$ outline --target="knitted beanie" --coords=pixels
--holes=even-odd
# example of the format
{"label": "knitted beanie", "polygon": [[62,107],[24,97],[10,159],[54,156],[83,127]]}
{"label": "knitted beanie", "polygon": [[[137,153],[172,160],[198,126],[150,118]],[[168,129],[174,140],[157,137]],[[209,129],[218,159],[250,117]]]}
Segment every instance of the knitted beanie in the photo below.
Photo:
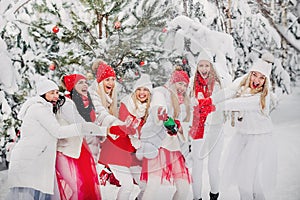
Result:
{"label": "knitted beanie", "polygon": [[42,95],[52,90],[59,90],[59,89],[56,83],[50,80],[43,76],[42,77],[41,76],[37,82],[36,87],[37,95]]}
{"label": "knitted beanie", "polygon": [[79,80],[84,79],[86,80],[86,77],[80,74],[72,74],[68,75],[65,75],[63,78],[63,83],[67,91],[71,92],[74,87]]}
{"label": "knitted beanie", "polygon": [[138,88],[143,87],[147,88],[150,92],[151,94],[153,89],[152,83],[150,79],[150,76],[146,74],[142,74],[141,76],[136,82],[133,87],[133,91],[136,91]]}
{"label": "knitted beanie", "polygon": [[187,73],[188,72],[186,72],[183,70],[177,69],[172,73],[170,81],[172,83],[180,82],[184,82],[188,84],[189,84],[189,77]]}
{"label": "knitted beanie", "polygon": [[209,51],[205,50],[201,51],[199,55],[197,60],[198,62],[202,60],[209,61],[211,63],[213,63],[213,58]]}
{"label": "knitted beanie", "polygon": [[253,64],[251,69],[249,70],[252,71],[256,71],[262,73],[264,76],[269,77],[271,72],[272,66],[270,63],[268,63],[265,61],[261,59],[257,59]]}
{"label": "knitted beanie", "polygon": [[116,75],[114,69],[110,66],[103,62],[100,62],[99,66],[98,67],[96,75],[97,81],[99,83],[103,81],[105,79],[111,77],[116,77]]}

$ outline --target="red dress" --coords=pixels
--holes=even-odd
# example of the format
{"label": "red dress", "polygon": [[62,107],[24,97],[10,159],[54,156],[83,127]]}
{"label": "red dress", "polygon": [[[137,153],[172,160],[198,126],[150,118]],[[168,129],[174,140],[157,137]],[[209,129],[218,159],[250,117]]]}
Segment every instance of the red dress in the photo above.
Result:
{"label": "red dress", "polygon": [[[56,164],[56,172],[58,187],[60,195],[60,200],[101,200],[100,186],[97,173],[96,168],[95,162],[91,152],[85,139],[83,138],[81,147],[80,156],[77,158],[70,157],[65,155],[61,152],[57,151]],[[87,114],[91,120],[95,119],[95,113],[92,107]],[[90,103],[86,98],[82,98],[83,104],[86,109]]]}
{"label": "red dress", "polygon": [[[106,140],[102,143],[101,148],[99,163],[104,165],[106,166],[109,164],[118,165],[128,167],[137,165],[141,165],[141,161],[138,160],[135,155],[136,149],[132,146],[131,141],[129,135],[132,135],[136,133],[131,132],[127,132],[125,135],[122,133],[116,135],[120,136],[116,139],[113,139],[112,137],[108,135]],[[125,104],[121,102],[119,113],[119,118],[121,121],[125,121],[129,116],[131,116],[133,121],[137,118],[134,115],[129,112]],[[137,128],[138,133],[139,133],[141,128],[144,123],[145,122],[142,118]]]}

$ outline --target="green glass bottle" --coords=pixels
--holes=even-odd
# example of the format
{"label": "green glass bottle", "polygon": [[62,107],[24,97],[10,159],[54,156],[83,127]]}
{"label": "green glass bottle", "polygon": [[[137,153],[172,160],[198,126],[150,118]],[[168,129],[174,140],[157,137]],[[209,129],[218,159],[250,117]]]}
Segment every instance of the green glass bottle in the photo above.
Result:
{"label": "green glass bottle", "polygon": [[165,122],[164,120],[164,126],[174,134],[177,134],[178,128],[177,129],[177,124],[175,122],[173,118],[169,117],[168,118]]}

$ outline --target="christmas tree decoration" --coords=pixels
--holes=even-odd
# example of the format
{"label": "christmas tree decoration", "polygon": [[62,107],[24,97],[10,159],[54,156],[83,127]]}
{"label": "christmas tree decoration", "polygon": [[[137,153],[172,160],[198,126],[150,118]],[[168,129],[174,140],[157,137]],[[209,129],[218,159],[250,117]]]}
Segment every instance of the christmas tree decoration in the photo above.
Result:
{"label": "christmas tree decoration", "polygon": [[116,29],[120,29],[121,27],[121,22],[120,21],[116,21],[114,24],[114,28]]}
{"label": "christmas tree decoration", "polygon": [[51,63],[49,66],[49,70],[53,71],[57,68],[56,67],[55,63]]}
{"label": "christmas tree decoration", "polygon": [[145,65],[145,63],[142,59],[139,64],[141,67]]}
{"label": "christmas tree decoration", "polygon": [[160,42],[164,42],[166,38],[166,34],[162,33],[158,36],[158,38]]}
{"label": "christmas tree decoration", "polygon": [[56,24],[52,29],[52,32],[56,34],[57,33],[59,32],[59,28]]}

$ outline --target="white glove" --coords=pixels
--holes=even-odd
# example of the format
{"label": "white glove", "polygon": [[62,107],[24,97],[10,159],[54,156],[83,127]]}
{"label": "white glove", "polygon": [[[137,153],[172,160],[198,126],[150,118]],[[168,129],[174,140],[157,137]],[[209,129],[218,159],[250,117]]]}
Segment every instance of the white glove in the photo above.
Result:
{"label": "white glove", "polygon": [[86,123],[82,123],[82,131],[84,135],[102,136],[106,136],[107,132],[105,131],[107,130],[106,127],[101,127],[91,122],[84,122]]}
{"label": "white glove", "polygon": [[136,149],[140,148],[141,146],[141,142],[138,138],[132,137],[130,137],[130,139],[132,146]]}

